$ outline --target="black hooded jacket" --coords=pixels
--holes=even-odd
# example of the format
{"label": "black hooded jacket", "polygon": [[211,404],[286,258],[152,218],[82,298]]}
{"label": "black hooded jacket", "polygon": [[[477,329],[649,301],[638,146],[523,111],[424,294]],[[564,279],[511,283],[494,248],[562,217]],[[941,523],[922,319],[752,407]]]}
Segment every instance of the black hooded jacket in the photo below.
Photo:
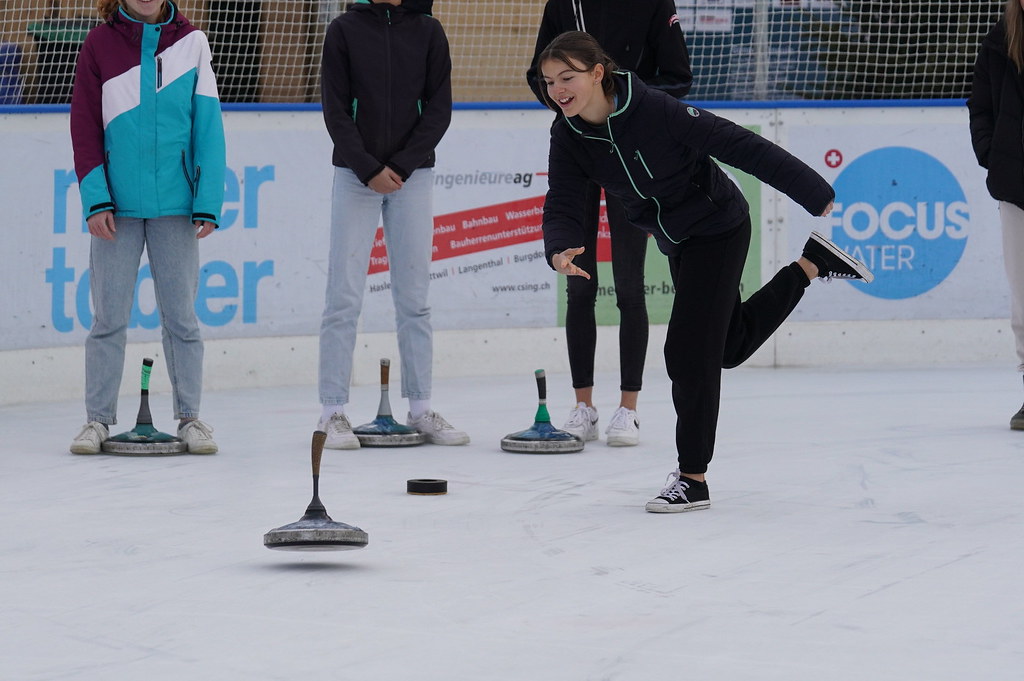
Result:
{"label": "black hooded jacket", "polygon": [[623,202],[630,223],[653,235],[662,253],[674,256],[681,242],[690,236],[722,233],[737,227],[750,210],[739,188],[711,157],[747,172],[789,196],[813,215],[820,215],[834,198],[833,188],[817,172],[780,147],[741,126],[677,100],[659,90],[647,87],[634,73],[616,72],[617,109],[603,126],[591,126],[579,117],[560,118],[552,128],[549,158],[549,189],[545,201],[543,227],[548,264],[553,254],[583,244],[584,187],[592,180]]}
{"label": "black hooded jacket", "polygon": [[1024,209],[1024,80],[1008,55],[1005,24],[1001,19],[990,31],[983,41],[974,68],[972,91],[967,103],[970,116],[970,129],[973,147],[979,164],[988,170],[986,183],[991,196],[997,200],[1010,202]]}
{"label": "black hooded jacket", "polygon": [[539,76],[536,58],[554,38],[565,31],[584,30],[595,38],[619,68],[636,73],[647,85],[661,90],[678,99],[687,95],[692,85],[692,76],[687,45],[676,15],[675,2],[670,0],[547,0],[539,30],[531,67],[527,73],[527,81],[539,101],[547,106],[543,93],[544,85]]}
{"label": "black hooded jacket", "polygon": [[387,165],[405,179],[416,169],[434,166],[434,151],[450,124],[452,107],[451,62],[447,38],[440,22],[429,15],[433,0],[406,0],[398,6],[361,0],[331,22],[325,37],[321,77],[321,98],[326,125],[334,144],[332,161],[335,166],[349,168],[366,184]]}

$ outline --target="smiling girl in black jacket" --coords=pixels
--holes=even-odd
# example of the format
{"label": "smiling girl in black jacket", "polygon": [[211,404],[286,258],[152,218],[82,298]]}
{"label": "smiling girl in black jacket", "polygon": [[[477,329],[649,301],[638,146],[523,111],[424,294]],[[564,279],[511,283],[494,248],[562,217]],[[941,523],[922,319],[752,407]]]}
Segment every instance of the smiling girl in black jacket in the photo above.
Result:
{"label": "smiling girl in black jacket", "polygon": [[548,262],[564,275],[590,277],[572,261],[582,252],[583,189],[591,179],[622,200],[631,223],[652,234],[669,263],[676,291],[665,344],[665,356],[677,415],[676,438],[679,468],[671,473],[660,495],[645,505],[649,512],[676,512],[708,508],[711,500],[704,477],[713,454],[720,398],[721,369],[741,365],[778,328],[798,303],[812,278],[873,279],[869,269],[823,236],[813,231],[800,258],[786,267],[744,303],[738,288],[752,232],[748,206],[739,190],[716,164],[712,156],[745,171],[790,196],[813,215],[824,216],[830,213],[835,192],[821,176],[788,152],[742,127],[644,86],[634,74],[619,71],[594,39],[584,32],[567,32],[555,39],[537,58],[551,106],[564,114],[552,129],[543,229]]}

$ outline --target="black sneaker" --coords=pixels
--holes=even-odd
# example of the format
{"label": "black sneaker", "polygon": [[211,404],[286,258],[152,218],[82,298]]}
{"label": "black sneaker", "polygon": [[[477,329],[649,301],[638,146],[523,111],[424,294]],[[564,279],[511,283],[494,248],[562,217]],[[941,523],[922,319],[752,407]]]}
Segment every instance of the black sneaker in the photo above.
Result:
{"label": "black sneaker", "polygon": [[672,513],[706,509],[710,507],[709,489],[706,483],[682,476],[678,468],[668,476],[665,487],[661,491],[660,495],[646,504],[646,511],[656,513]]}
{"label": "black sneaker", "polygon": [[819,270],[818,278],[829,280],[834,278],[862,280],[866,283],[870,283],[873,279],[873,275],[864,263],[851,256],[826,237],[817,232],[812,232],[804,247],[802,255],[814,264]]}
{"label": "black sneaker", "polygon": [[1020,410],[1011,417],[1010,422],[1010,428],[1013,430],[1024,430],[1024,406],[1022,406]]}

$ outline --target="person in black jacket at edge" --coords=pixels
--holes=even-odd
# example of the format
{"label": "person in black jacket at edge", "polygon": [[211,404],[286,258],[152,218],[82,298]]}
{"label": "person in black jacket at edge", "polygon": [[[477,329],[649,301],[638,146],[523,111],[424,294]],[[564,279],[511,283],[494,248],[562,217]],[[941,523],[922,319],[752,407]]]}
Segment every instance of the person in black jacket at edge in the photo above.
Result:
{"label": "person in black jacket at edge", "polygon": [[[674,0],[547,0],[539,29],[532,65],[527,73],[527,82],[542,105],[548,105],[535,57],[560,33],[573,29],[588,32],[619,65],[636,73],[644,83],[678,99],[688,94],[692,81],[688,51],[676,13]],[[629,225],[619,199],[606,194],[606,209],[610,236],[616,304],[620,315],[619,335],[620,405],[609,421],[605,441],[612,446],[631,446],[639,443],[639,422],[637,408],[648,344],[648,319],[643,275],[649,235]],[[586,187],[583,251],[576,259],[576,264],[594,275],[591,279],[573,278],[567,279],[566,339],[576,404],[563,428],[587,441],[599,439],[598,413],[593,401],[595,354],[597,340],[595,310],[598,286],[596,272],[598,229],[601,187],[592,181]]]}
{"label": "person in black jacket at edge", "polygon": [[778,146],[740,126],[646,86],[633,72],[620,71],[591,35],[575,31],[561,34],[539,54],[538,61],[549,105],[563,114],[551,130],[547,192],[543,216],[545,251],[550,267],[567,276],[591,276],[573,261],[583,252],[586,185],[594,181],[623,202],[629,222],[653,235],[660,250],[667,256],[676,289],[664,351],[676,415],[677,469],[671,473],[659,495],[645,505],[648,512],[677,512],[709,508],[710,500],[705,474],[713,454],[719,407],[722,369],[737,366],[750,357],[790,314],[813,278],[874,279],[867,267],[817,232],[812,232],[799,259],[788,265],[744,302],[738,289],[751,235],[749,206],[739,189],[711,157],[747,172],[787,195],[814,216],[829,215],[835,194],[828,182],[807,165]]}
{"label": "person in black jacket at edge", "polygon": [[425,435],[428,442],[445,445],[466,445],[470,439],[431,408],[433,341],[428,295],[434,226],[432,196],[435,149],[450,125],[452,108],[451,62],[447,37],[439,21],[429,16],[433,0],[358,0],[328,26],[324,42],[321,76],[321,96],[325,123],[332,140],[334,175],[326,300],[320,329],[319,394],[322,409],[317,429],[327,432],[325,448],[354,449],[361,447],[344,409],[349,400],[354,348],[372,247],[381,216],[387,253],[401,367],[401,392],[409,401],[408,425]]}
{"label": "person in black jacket at edge", "polygon": [[[1015,340],[1019,371],[1024,372],[1024,79],[1024,0],[1007,0],[1003,18],[994,25],[984,39],[976,59],[971,93],[967,102],[972,143],[979,164],[987,170],[986,184],[990,194],[998,203],[1002,234],[1004,262],[1010,288],[1011,326]],[[1024,406],[1010,418],[1010,429],[1024,430]]]}

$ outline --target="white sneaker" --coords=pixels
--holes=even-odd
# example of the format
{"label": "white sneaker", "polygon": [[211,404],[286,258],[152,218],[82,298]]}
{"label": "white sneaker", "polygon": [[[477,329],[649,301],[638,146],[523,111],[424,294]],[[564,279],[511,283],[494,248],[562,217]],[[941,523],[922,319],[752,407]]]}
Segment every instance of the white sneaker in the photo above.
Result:
{"label": "white sneaker", "polygon": [[317,429],[327,433],[324,448],[342,450],[359,449],[361,446],[357,436],[353,433],[351,424],[345,413],[334,413],[327,422],[319,421]]}
{"label": "white sneaker", "polygon": [[595,440],[599,438],[598,424],[598,413],[596,407],[589,407],[585,403],[579,402],[570,414],[568,419],[562,429],[578,437],[585,442]]}
{"label": "white sneaker", "polygon": [[218,447],[212,436],[213,428],[198,419],[188,421],[178,429],[178,437],[186,443],[188,452],[192,454],[214,454],[218,452]]}
{"label": "white sneaker", "polygon": [[464,445],[469,443],[470,439],[467,433],[456,429],[439,414],[432,410],[426,412],[417,419],[413,419],[409,413],[407,420],[407,425],[426,436],[428,442],[440,445]]}
{"label": "white sneaker", "polygon": [[637,412],[620,406],[613,414],[606,432],[608,446],[636,446],[639,442],[639,422]]}
{"label": "white sneaker", "polygon": [[76,454],[100,454],[102,442],[108,438],[109,434],[107,426],[98,422],[92,421],[83,426],[80,432],[74,438],[69,448],[71,453]]}

